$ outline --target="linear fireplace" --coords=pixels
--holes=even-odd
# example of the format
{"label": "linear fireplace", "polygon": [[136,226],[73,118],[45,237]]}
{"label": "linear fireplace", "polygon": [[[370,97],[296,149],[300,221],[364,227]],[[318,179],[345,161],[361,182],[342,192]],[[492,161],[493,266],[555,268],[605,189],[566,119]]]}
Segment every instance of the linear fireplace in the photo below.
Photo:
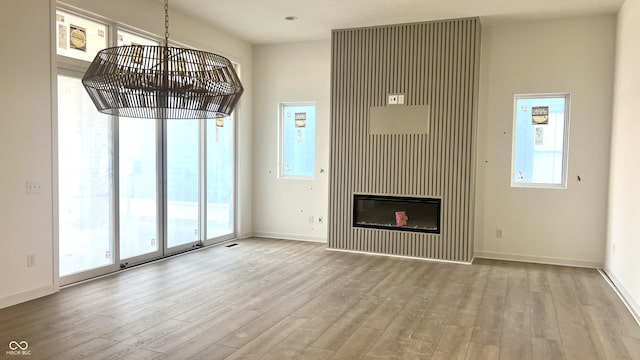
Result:
{"label": "linear fireplace", "polygon": [[407,197],[354,194],[353,203],[353,226],[358,227],[405,231],[432,233],[440,234],[440,219],[441,199],[435,198]]}

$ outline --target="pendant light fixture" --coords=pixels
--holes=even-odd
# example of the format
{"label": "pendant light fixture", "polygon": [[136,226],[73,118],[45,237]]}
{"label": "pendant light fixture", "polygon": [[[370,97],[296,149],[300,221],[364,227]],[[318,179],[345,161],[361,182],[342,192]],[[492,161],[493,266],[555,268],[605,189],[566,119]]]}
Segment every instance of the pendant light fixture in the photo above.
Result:
{"label": "pendant light fixture", "polygon": [[99,51],[82,79],[84,86],[99,112],[111,115],[140,118],[184,119],[219,118],[229,116],[234,109],[243,91],[243,88],[232,64],[227,58],[216,54],[192,49],[170,47],[168,43],[169,29],[168,0],[164,0],[165,30],[164,46],[135,45],[111,47]]}

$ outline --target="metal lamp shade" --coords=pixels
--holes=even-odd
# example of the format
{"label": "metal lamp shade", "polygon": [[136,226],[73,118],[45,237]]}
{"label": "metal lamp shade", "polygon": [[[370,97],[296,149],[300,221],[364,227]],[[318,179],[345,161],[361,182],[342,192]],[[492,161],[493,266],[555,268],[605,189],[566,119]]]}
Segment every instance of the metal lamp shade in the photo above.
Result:
{"label": "metal lamp shade", "polygon": [[198,50],[161,46],[147,46],[134,45],[105,48],[98,53],[81,81],[98,110],[102,113],[124,117],[182,119],[217,118],[229,116],[234,109],[243,91],[242,86],[232,64],[227,58],[214,54]]}

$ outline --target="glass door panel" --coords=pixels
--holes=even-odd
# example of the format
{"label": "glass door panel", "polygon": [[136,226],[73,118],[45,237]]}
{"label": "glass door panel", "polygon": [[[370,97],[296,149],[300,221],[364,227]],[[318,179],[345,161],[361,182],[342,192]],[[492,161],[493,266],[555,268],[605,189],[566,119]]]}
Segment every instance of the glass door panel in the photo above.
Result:
{"label": "glass door panel", "polygon": [[120,259],[127,259],[157,253],[161,247],[159,246],[158,227],[157,188],[156,119],[142,119],[120,118],[118,131],[119,137],[119,199]]}
{"label": "glass door panel", "polygon": [[167,236],[166,248],[174,248],[195,243],[199,241],[199,147],[199,120],[166,120],[166,162]]}
{"label": "glass door panel", "polygon": [[[58,198],[56,211],[59,249],[59,272],[61,284],[67,284],[118,270],[121,263],[133,264],[185,250],[200,244],[207,245],[234,237],[235,167],[234,118],[227,118],[217,125],[217,120],[172,120],[119,118],[100,114],[85,92],[80,80],[93,55],[101,48],[116,45],[159,45],[158,41],[118,28],[117,24],[100,22],[64,11],[56,10],[56,37],[58,84],[58,116],[56,128]],[[86,37],[86,47],[74,43],[73,33]]]}
{"label": "glass door panel", "polygon": [[234,181],[235,177],[234,158],[234,124],[231,117],[221,119],[207,119],[206,164],[207,168],[206,177],[207,208],[206,215],[207,230],[206,239],[213,239],[233,235],[234,229]]}
{"label": "glass door panel", "polygon": [[59,268],[61,277],[104,267],[114,264],[114,226],[112,122],[110,117],[98,113],[83,87],[80,80],[81,74],[68,73],[58,75],[58,194]]}

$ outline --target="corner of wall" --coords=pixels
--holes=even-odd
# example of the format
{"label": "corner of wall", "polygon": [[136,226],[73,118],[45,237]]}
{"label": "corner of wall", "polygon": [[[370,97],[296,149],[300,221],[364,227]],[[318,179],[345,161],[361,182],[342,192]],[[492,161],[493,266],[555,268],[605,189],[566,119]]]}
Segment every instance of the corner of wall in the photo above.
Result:
{"label": "corner of wall", "polygon": [[637,135],[640,131],[640,125],[637,120],[637,102],[640,91],[640,39],[637,35],[640,31],[640,0],[626,0],[618,13],[616,43],[616,64],[613,103],[613,128],[611,141],[609,181],[609,189],[605,271],[617,288],[627,304],[636,314],[640,314],[640,263],[637,258],[640,251],[640,228],[637,215],[640,210],[640,194],[638,190],[637,180],[640,176],[640,169],[637,165],[637,154],[640,150],[640,144],[637,140]]}

